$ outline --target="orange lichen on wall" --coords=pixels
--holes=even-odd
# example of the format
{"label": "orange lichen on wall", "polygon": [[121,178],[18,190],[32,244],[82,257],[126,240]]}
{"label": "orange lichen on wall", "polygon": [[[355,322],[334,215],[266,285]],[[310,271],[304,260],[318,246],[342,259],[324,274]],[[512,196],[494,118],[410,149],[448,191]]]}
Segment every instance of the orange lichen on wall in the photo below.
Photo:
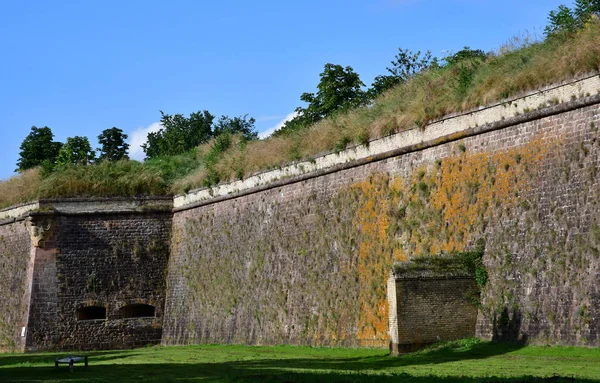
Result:
{"label": "orange lichen on wall", "polygon": [[458,154],[439,160],[433,164],[425,164],[413,174],[409,183],[394,183],[400,187],[395,191],[402,196],[395,210],[402,212],[395,225],[395,236],[401,241],[405,253],[411,256],[416,256],[463,250],[483,236],[488,220],[502,214],[502,209],[510,208],[523,201],[531,190],[531,182],[536,173],[536,167],[557,143],[535,139],[524,145],[500,152],[492,153],[483,152],[470,154],[465,148]]}
{"label": "orange lichen on wall", "polygon": [[358,338],[372,345],[384,344],[387,340],[387,326],[388,314],[385,290],[385,283],[381,283],[381,275],[386,273],[389,268],[389,257],[391,246],[390,237],[388,233],[390,217],[388,212],[390,205],[388,200],[389,182],[387,176],[375,176],[352,186],[352,192],[360,199],[353,224],[358,228],[360,241],[358,248],[358,275],[361,288],[359,293],[360,309]]}
{"label": "orange lichen on wall", "polygon": [[358,338],[366,344],[383,345],[388,339],[387,329],[388,311],[385,291],[386,281],[393,262],[406,260],[411,257],[463,250],[474,244],[476,240],[485,236],[485,228],[489,219],[496,219],[502,215],[503,209],[509,209],[526,201],[537,173],[536,168],[556,145],[555,141],[536,139],[526,144],[500,152],[490,153],[486,152],[472,153],[460,143],[452,155],[432,163],[425,163],[414,171],[410,179],[392,178],[386,174],[374,175],[351,186],[348,191],[356,203],[354,224],[359,232],[358,257],[357,271],[360,284],[359,301]]}

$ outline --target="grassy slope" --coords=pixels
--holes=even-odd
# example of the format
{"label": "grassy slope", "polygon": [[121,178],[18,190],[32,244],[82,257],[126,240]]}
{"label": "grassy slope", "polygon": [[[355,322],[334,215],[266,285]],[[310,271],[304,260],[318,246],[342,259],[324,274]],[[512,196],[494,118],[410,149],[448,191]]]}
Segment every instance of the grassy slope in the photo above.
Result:
{"label": "grassy slope", "polygon": [[209,166],[203,166],[211,145],[207,144],[193,152],[178,156],[156,160],[142,164],[132,161],[87,166],[59,171],[43,180],[35,170],[0,183],[0,208],[37,198],[87,196],[127,196],[181,193],[217,180],[226,181],[281,165],[292,160],[306,159],[326,151],[339,150],[352,143],[365,143],[372,139],[417,126],[425,127],[428,122],[448,114],[463,111],[576,77],[583,74],[598,73],[600,64],[600,19],[568,39],[532,43],[515,39],[482,62],[478,61],[465,61],[453,67],[443,67],[425,72],[382,95],[373,105],[328,118],[310,128],[289,136],[253,141],[245,145],[232,145],[230,149],[211,160]]}
{"label": "grassy slope", "polygon": [[432,346],[422,351],[393,358],[385,350],[369,349],[318,348],[283,346],[272,347],[224,346],[153,347],[123,351],[103,351],[90,353],[90,368],[86,371],[79,367],[71,374],[65,366],[57,370],[53,366],[54,357],[66,354],[0,354],[0,381],[17,382],[58,381],[103,382],[148,381],[208,381],[229,382],[233,381],[310,382],[314,381],[369,382],[405,381],[410,382],[478,382],[569,381],[573,378],[585,382],[600,382],[600,349],[591,349],[567,347],[529,347],[481,342],[474,338]]}

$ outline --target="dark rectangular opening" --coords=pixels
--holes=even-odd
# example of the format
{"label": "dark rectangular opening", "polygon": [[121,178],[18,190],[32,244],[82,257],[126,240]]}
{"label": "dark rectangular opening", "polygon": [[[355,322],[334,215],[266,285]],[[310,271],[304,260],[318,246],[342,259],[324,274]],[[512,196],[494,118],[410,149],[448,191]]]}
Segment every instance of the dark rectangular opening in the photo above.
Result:
{"label": "dark rectangular opening", "polygon": [[106,308],[99,306],[88,306],[86,307],[82,307],[77,310],[77,320],[91,320],[106,319]]}
{"label": "dark rectangular opening", "polygon": [[128,318],[149,317],[155,317],[155,307],[151,305],[143,304],[131,304],[122,307],[119,311],[120,313],[120,317],[124,319]]}

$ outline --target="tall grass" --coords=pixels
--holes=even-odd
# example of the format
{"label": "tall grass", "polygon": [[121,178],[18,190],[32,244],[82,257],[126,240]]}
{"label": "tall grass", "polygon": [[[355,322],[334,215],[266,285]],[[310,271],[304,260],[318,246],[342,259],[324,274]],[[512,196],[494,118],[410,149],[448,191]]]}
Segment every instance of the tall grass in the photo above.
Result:
{"label": "tall grass", "polygon": [[103,162],[95,165],[70,167],[54,172],[40,183],[38,190],[38,197],[45,198],[72,196],[84,197],[99,196],[104,197],[121,196],[162,195],[168,194],[168,185],[159,171],[136,161],[125,160],[113,162]]}
{"label": "tall grass", "polygon": [[38,198],[38,191],[41,180],[39,169],[30,169],[20,174],[0,182],[0,208],[2,208],[13,205],[33,200]]}
{"label": "tall grass", "polygon": [[186,154],[149,160],[142,164],[135,161],[124,161],[86,166],[73,167],[57,171],[42,180],[38,170],[29,171],[0,183],[0,207],[42,197],[101,196],[126,196],[182,193],[194,188],[246,177],[254,173],[283,165],[287,162],[314,157],[325,152],[342,150],[349,144],[363,143],[389,134],[416,127],[424,127],[429,123],[446,115],[471,109],[585,74],[598,73],[600,64],[600,21],[596,20],[579,32],[565,38],[554,38],[532,43],[529,39],[513,39],[497,52],[483,59],[464,60],[454,65],[435,68],[422,73],[382,95],[370,105],[332,116],[304,130],[285,136],[281,136],[245,143],[240,137],[218,138]]}
{"label": "tall grass", "polygon": [[39,169],[32,169],[0,183],[0,208],[41,198],[72,197],[101,197],[122,196],[169,195],[169,187],[159,169],[135,161],[125,160],[114,162],[103,162],[98,164],[86,166],[80,165],[57,170],[46,177],[41,177]]}
{"label": "tall grass", "polygon": [[[455,65],[436,68],[422,73],[382,95],[371,105],[330,117],[305,130],[282,137],[281,136],[250,142],[241,150],[233,146],[220,156],[215,166],[220,173],[218,178],[222,181],[230,180],[282,165],[293,160],[308,159],[324,152],[342,150],[349,144],[364,143],[370,140],[415,127],[424,127],[430,122],[452,113],[461,112],[582,75],[598,72],[600,64],[600,22],[595,21],[585,29],[566,38],[532,42],[528,39],[513,39],[496,53],[488,55],[486,59],[464,60]],[[172,187],[173,192],[183,192],[191,188],[205,185],[206,175],[200,171],[178,180]]]}

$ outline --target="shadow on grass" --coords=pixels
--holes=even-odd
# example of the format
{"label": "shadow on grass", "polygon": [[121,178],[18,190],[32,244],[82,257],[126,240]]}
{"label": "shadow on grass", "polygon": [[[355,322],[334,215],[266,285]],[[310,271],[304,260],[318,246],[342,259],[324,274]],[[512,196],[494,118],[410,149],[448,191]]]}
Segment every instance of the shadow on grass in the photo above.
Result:
{"label": "shadow on grass", "polygon": [[[99,362],[115,362],[136,355],[135,351],[119,351],[90,353],[90,368],[86,370],[78,366],[72,374],[67,368],[17,366],[0,368],[0,382],[59,382],[63,381],[84,382],[126,382],[130,381],[163,382],[213,381],[218,382],[407,382],[496,382],[500,383],[515,382],[569,382],[574,380],[568,377],[539,378],[524,376],[513,378],[473,378],[460,376],[461,372],[449,377],[431,376],[416,376],[410,373],[410,366],[432,365],[431,371],[435,371],[435,365],[450,362],[483,359],[515,351],[523,346],[508,344],[476,343],[472,344],[456,342],[433,346],[423,351],[395,357],[387,356],[383,350],[381,355],[358,357],[342,357],[328,356],[326,351],[321,359],[316,355],[297,357],[286,355],[287,359],[265,358],[250,360],[215,363],[195,362],[189,359],[176,363],[162,363],[152,364],[145,361],[139,364],[114,364],[94,365]],[[49,361],[53,367],[53,355],[37,356],[39,362]],[[14,364],[22,364],[28,355],[15,356],[8,356],[16,359]],[[576,381],[588,383],[600,382],[600,380],[583,379]],[[401,373],[385,369],[404,368],[407,372]],[[210,350],[204,354],[197,358],[210,357]],[[6,366],[5,357],[0,357],[0,363]],[[166,350],[165,359],[169,356]]]}
{"label": "shadow on grass", "polygon": [[128,358],[138,355],[130,350],[114,350],[112,351],[69,351],[52,353],[34,354],[0,354],[0,367],[20,364],[43,365],[50,365],[54,366],[54,362],[56,358],[64,358],[70,356],[82,356],[87,355],[93,358],[94,361],[108,361]]}
{"label": "shadow on grass", "polygon": [[[199,381],[222,382],[355,382],[438,382],[443,383],[466,382],[477,383],[542,382],[571,382],[576,380],[569,377],[559,377],[539,378],[531,376],[522,376],[510,378],[495,377],[479,378],[466,377],[459,374],[455,376],[416,376],[409,373],[372,374],[356,371],[289,371],[279,365],[278,361],[273,360],[270,364],[262,361],[260,369],[255,364],[237,363],[222,363],[166,364],[110,365],[91,366],[88,370],[76,368],[74,372],[69,372],[68,368],[12,368],[0,370],[0,380],[4,382],[61,382],[65,381],[98,383],[109,382],[168,382]],[[576,382],[591,383],[598,383],[600,380],[584,379],[577,379]]]}

